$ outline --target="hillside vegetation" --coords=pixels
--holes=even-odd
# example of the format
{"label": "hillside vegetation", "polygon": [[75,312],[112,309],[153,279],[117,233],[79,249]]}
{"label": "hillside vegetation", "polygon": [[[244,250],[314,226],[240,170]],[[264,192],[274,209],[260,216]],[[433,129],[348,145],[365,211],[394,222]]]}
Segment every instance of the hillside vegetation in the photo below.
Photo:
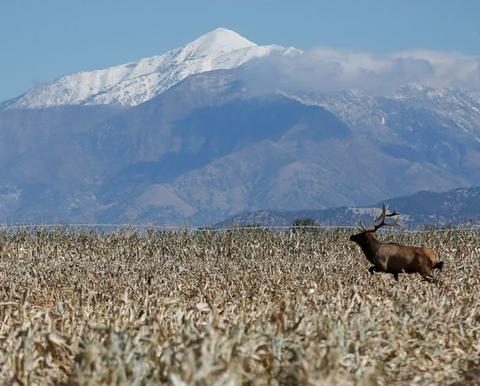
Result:
{"label": "hillside vegetation", "polygon": [[434,247],[446,263],[435,284],[431,284],[414,275],[401,275],[398,283],[388,274],[368,274],[368,264],[360,250],[348,240],[349,231],[281,232],[252,230],[229,232],[141,232],[129,229],[107,234],[69,229],[0,231],[0,384],[59,384],[82,385],[110,384],[147,385],[159,384],[188,385],[286,384],[323,385],[396,385],[475,384],[480,376],[480,234],[466,231],[433,231],[418,233],[386,233],[381,238]]}

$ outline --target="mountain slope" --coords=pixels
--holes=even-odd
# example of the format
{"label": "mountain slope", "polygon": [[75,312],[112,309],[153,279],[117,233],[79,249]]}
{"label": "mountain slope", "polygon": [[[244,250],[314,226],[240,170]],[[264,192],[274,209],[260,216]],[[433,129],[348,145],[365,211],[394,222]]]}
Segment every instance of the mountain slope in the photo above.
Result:
{"label": "mountain slope", "polygon": [[[128,116],[112,120],[96,130],[99,138],[95,142],[99,146],[96,151],[113,160],[117,160],[122,155],[116,166],[125,164],[110,180],[105,182],[99,196],[110,209],[101,216],[105,221],[114,213],[127,213],[126,207],[136,207],[136,213],[144,211],[159,221],[162,217],[152,205],[143,208],[137,198],[149,192],[168,192],[168,196],[176,195],[175,201],[180,205],[178,221],[182,221],[183,208],[195,207],[195,223],[200,223],[208,218],[221,218],[226,213],[231,213],[256,200],[253,196],[268,188],[262,184],[251,184],[256,175],[264,173],[263,183],[278,179],[287,162],[295,162],[297,156],[286,150],[288,136],[303,137],[303,141],[319,142],[348,137],[349,132],[345,125],[324,109],[316,106],[308,106],[282,96],[246,97],[242,94],[240,85],[231,84],[222,90],[209,87],[212,76],[224,77],[222,73],[210,73],[189,78],[174,88],[145,104],[130,110]],[[255,152],[263,160],[252,164]],[[159,196],[156,207],[163,210],[162,201]],[[181,101],[180,106],[176,103],[171,104],[171,99]],[[167,217],[177,209],[169,208]],[[238,203],[229,202],[235,196]],[[114,202],[121,202],[121,210]],[[128,216],[124,216],[122,221],[129,221]],[[196,100],[195,94],[203,96]],[[235,193],[229,190],[240,189]],[[242,174],[238,169],[246,170]]]}
{"label": "mountain slope", "polygon": [[228,69],[236,67],[254,58],[266,56],[274,52],[286,55],[296,55],[299,51],[291,48],[287,49],[276,45],[259,46],[228,29],[218,28],[189,43],[182,48],[174,49],[162,55],[147,58],[106,69],[67,75],[47,84],[33,88],[15,100],[8,102],[7,108],[41,108],[65,105],[76,105],[83,104],[87,105],[114,104],[132,106],[142,103],[163,92],[190,75],[220,69]]}
{"label": "mountain slope", "polygon": [[94,188],[105,172],[104,166],[84,150],[81,139],[92,134],[92,129],[98,124],[119,113],[121,109],[109,106],[68,106],[58,108],[31,110],[9,110],[0,112],[0,222],[49,222],[94,221],[96,208]]}
{"label": "mountain slope", "polygon": [[[364,204],[389,196],[427,189],[446,190],[456,186],[473,184],[479,170],[467,164],[468,157],[451,163],[451,153],[431,153],[427,149],[443,141],[473,157],[479,154],[479,147],[453,123],[437,134],[433,129],[440,118],[433,112],[410,115],[410,101],[396,102],[390,109],[398,125],[383,125],[389,132],[389,142],[382,141],[373,135],[367,135],[357,126],[347,125],[331,111],[317,105],[306,105],[289,98],[273,95],[249,96],[247,85],[238,80],[231,71],[218,71],[191,76],[164,94],[127,112],[128,117],[108,122],[106,133],[101,127],[96,130],[101,137],[101,154],[111,154],[112,159],[128,160],[128,167],[114,177],[115,184],[105,183],[103,192],[135,192],[121,198],[102,195],[112,210],[102,213],[102,220],[121,215],[122,221],[131,221],[128,208],[135,208],[134,215],[153,220],[197,224],[214,223],[229,215],[251,208],[301,209]],[[431,131],[425,136],[404,137],[400,128],[407,123]],[[410,158],[392,150],[393,146],[418,148]],[[155,205],[142,206],[141,201],[144,194],[151,198],[155,191],[158,195]],[[111,203],[116,200],[123,202],[120,207]]]}

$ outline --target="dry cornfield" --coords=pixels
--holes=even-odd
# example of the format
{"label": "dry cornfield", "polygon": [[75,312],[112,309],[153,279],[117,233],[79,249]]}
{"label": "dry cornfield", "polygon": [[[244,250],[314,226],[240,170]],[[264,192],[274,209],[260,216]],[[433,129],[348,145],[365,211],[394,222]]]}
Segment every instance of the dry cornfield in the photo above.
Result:
{"label": "dry cornfield", "polygon": [[0,230],[0,383],[5,384],[58,384],[81,385],[115,384],[148,385],[160,384],[185,385],[289,384],[318,385],[456,385],[479,384],[480,373],[480,232],[453,230],[382,234],[381,239],[432,246],[446,263],[434,285],[416,275],[401,275],[397,284],[390,274],[368,274],[368,264],[362,253],[348,238],[351,232],[346,230],[283,232],[254,230],[223,232],[180,232],[121,230],[109,233],[65,228],[49,229],[30,229]]}

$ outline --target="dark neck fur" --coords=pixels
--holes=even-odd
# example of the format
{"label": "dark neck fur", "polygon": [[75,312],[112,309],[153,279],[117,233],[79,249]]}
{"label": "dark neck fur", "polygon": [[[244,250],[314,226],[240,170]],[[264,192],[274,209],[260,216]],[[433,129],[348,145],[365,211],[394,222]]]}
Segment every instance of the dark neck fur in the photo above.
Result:
{"label": "dark neck fur", "polygon": [[373,258],[375,255],[381,243],[377,240],[376,239],[373,232],[365,232],[365,237],[358,241],[358,243],[361,248],[363,252],[366,256],[368,260],[372,262]]}

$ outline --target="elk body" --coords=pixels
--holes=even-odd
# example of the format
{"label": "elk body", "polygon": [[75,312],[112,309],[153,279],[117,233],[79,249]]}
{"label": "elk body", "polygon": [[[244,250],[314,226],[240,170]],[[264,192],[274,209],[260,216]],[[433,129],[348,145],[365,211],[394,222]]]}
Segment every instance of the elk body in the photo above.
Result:
{"label": "elk body", "polygon": [[387,209],[384,203],[381,215],[373,221],[373,228],[367,229],[361,223],[361,232],[350,237],[350,240],[358,244],[369,261],[372,265],[369,269],[369,273],[380,272],[392,273],[396,281],[400,273],[417,273],[429,280],[433,280],[433,273],[434,269],[443,269],[443,263],[432,249],[425,247],[408,246],[395,243],[383,243],[377,240],[374,233],[383,226],[389,226],[396,225],[396,222],[390,224],[386,222],[386,217],[391,217],[399,214],[395,211],[387,215]]}

